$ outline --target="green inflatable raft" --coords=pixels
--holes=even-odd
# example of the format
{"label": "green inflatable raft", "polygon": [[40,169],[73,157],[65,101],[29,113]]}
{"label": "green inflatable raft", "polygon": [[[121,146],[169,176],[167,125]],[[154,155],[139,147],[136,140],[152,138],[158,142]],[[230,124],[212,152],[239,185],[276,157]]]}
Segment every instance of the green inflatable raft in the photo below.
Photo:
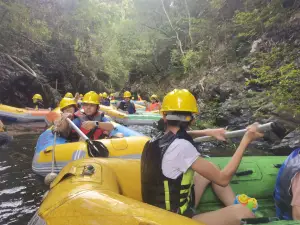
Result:
{"label": "green inflatable raft", "polygon": [[[240,224],[262,224],[283,225],[300,224],[300,221],[282,221],[284,220],[277,221],[273,197],[273,193],[275,185],[276,178],[280,167],[286,158],[286,156],[248,156],[244,157],[237,171],[230,184],[233,190],[237,194],[244,194],[257,199],[259,207],[256,213],[256,219],[247,221]],[[222,207],[222,203],[218,199],[210,188],[205,191],[205,192],[197,209],[199,213],[201,213],[216,210]],[[221,169],[225,167],[231,158],[228,157],[215,157],[207,159],[218,166]]]}
{"label": "green inflatable raft", "polygon": [[115,118],[116,122],[121,123],[125,125],[151,125],[161,119],[162,117],[160,114],[156,113],[147,112],[141,113],[139,112],[135,114],[129,114],[124,118]]}

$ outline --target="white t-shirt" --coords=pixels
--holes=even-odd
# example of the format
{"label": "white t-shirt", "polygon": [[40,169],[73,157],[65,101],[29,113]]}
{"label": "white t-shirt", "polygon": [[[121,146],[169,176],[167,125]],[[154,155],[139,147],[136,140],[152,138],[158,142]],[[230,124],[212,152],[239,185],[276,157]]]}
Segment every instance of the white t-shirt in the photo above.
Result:
{"label": "white t-shirt", "polygon": [[172,143],[168,148],[165,153],[162,160],[162,171],[164,175],[165,176],[172,179],[175,179],[183,173],[187,171],[200,155],[200,154],[194,146],[188,141],[184,139],[175,139]]}

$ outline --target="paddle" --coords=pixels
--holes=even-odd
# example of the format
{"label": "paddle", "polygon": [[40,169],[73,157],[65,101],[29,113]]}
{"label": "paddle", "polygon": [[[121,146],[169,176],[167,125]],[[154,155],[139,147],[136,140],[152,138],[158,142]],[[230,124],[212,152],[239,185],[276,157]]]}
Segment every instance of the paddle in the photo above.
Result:
{"label": "paddle", "polygon": [[[277,125],[275,123],[271,122],[269,123],[263,124],[258,126],[258,130],[261,132],[264,132],[272,130],[275,132],[276,132]],[[225,133],[225,137],[228,138],[240,137],[244,135],[246,133],[247,129],[241,129],[243,130],[230,131]],[[214,137],[210,136],[202,136],[204,137],[199,137],[194,139],[195,144],[196,143],[205,142],[213,140],[217,140]]]}
{"label": "paddle", "polygon": [[46,122],[50,123],[48,124],[55,123],[53,122],[61,117],[60,113],[52,111],[48,113],[45,117]]}
{"label": "paddle", "polygon": [[77,134],[85,140],[88,146],[88,150],[91,157],[108,157],[109,153],[106,147],[101,142],[97,142],[97,143],[101,148],[101,150],[80,130],[69,118],[66,118],[67,121],[70,125],[76,132]]}
{"label": "paddle", "polygon": [[52,182],[57,176],[57,175],[58,174],[54,173],[54,169],[55,155],[56,140],[57,134],[58,133],[54,132],[53,146],[52,153],[52,164],[51,173],[47,174],[47,175],[44,180],[44,182],[46,185],[50,185]]}

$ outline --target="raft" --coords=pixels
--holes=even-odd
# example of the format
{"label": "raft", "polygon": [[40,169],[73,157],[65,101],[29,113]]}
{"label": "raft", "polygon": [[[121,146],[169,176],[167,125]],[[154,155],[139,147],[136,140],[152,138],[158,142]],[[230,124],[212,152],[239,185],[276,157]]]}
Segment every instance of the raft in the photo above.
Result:
{"label": "raft", "polygon": [[[124,136],[124,138],[114,138],[98,140],[94,142],[98,147],[97,143],[100,142],[104,144],[107,148],[109,152],[109,157],[132,158],[139,158],[145,144],[150,138],[142,134],[135,131],[129,129],[119,124],[112,122],[116,128],[109,134],[112,136],[117,133],[122,133]],[[75,142],[68,142],[65,138],[61,137],[57,137],[56,141],[55,154],[55,164],[54,171],[57,173],[67,164],[71,161],[76,160],[82,158],[89,158],[91,157],[88,152],[88,147],[86,143],[81,141]],[[53,142],[54,136],[51,130],[49,129],[42,133],[38,139],[34,155],[32,162],[32,169],[34,173],[44,176],[51,172],[52,162],[52,156]]]}
{"label": "raft", "polygon": [[133,100],[131,101],[137,105],[144,106],[145,106],[145,102],[144,101]]}
{"label": "raft", "polygon": [[151,112],[139,111],[138,110],[136,114],[127,114],[114,109],[110,106],[106,106],[100,105],[100,111],[104,112],[106,114],[114,120],[119,123],[121,123],[125,125],[151,125],[161,119],[161,115],[156,111],[156,112]]}
{"label": "raft", "polygon": [[[47,224],[100,225],[106,224],[115,225],[123,224],[138,225],[197,225],[202,224],[193,220],[159,208],[143,203],[141,195],[140,164],[140,159],[115,159],[91,158],[89,159],[83,159],[71,162],[63,169],[52,183],[49,191],[43,200],[39,209],[29,223],[29,225]],[[257,213],[256,211],[257,218],[275,217],[275,210],[272,193],[274,189],[276,177],[280,166],[287,157],[273,156],[248,156],[243,158],[236,174],[233,178],[230,184],[236,194],[246,194],[257,199],[259,206]],[[210,187],[205,192],[201,199],[200,205],[197,209],[198,213],[208,212],[223,207],[220,202],[214,194]],[[213,162],[222,169],[228,162],[231,157],[218,157],[207,159]],[[299,221],[278,221],[269,223],[267,225],[284,225],[299,224]],[[256,224],[265,224],[262,222]]]}
{"label": "raft", "polygon": [[15,122],[32,122],[45,121],[45,119],[46,115],[51,111],[46,109],[34,110],[29,110],[22,108],[18,108],[1,104],[0,105],[0,119],[4,121]]}
{"label": "raft", "polygon": [[128,117],[122,118],[115,118],[115,121],[121,123],[125,125],[153,125],[153,123],[159,121],[162,117],[160,114],[156,113],[147,112],[143,112],[143,113],[130,114],[126,116]]}

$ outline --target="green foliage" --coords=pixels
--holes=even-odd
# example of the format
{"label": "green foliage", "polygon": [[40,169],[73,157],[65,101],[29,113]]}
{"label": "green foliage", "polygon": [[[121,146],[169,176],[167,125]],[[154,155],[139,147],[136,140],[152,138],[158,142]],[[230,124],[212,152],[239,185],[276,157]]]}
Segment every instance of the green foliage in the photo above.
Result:
{"label": "green foliage", "polygon": [[[49,47],[51,53],[63,51],[71,51],[71,57],[79,65],[90,70],[89,77],[92,83],[96,79],[100,79],[110,87],[125,84],[129,71],[135,70],[144,74],[159,83],[161,75],[168,76],[173,79],[181,79],[188,74],[197,74],[201,71],[212,68],[230,68],[233,75],[235,70],[229,67],[248,55],[252,42],[275,25],[285,21],[290,14],[290,10],[281,7],[281,0],[264,1],[256,0],[242,0],[244,6],[233,12],[222,12],[228,8],[226,0],[164,0],[164,8],[160,0],[63,0],[44,1],[36,0],[27,1],[19,0],[0,2],[0,26],[2,32],[11,32],[14,37],[20,34],[20,38],[24,38],[40,45]],[[253,73],[258,76],[247,83],[257,83],[274,87],[274,97],[277,102],[288,98],[292,101],[285,101],[286,105],[296,102],[293,96],[297,91],[293,89],[297,82],[293,83],[292,78],[296,79],[298,70],[292,62],[293,58],[285,60],[291,49],[286,47],[276,46],[270,52],[266,51],[255,55],[249,62],[254,66]],[[227,78],[212,75],[208,80],[216,83]],[[110,76],[97,76],[99,71]]]}
{"label": "green foliage", "polygon": [[181,58],[182,63],[184,67],[184,71],[185,73],[190,72],[194,69],[199,68],[201,65],[202,59],[202,55],[201,57],[200,52],[196,52],[192,50],[188,50],[185,55]]}
{"label": "green foliage", "polygon": [[238,37],[254,38],[261,34],[271,27],[276,23],[283,20],[288,16],[288,13],[282,8],[281,4],[281,0],[273,0],[262,7],[256,8],[250,11],[237,11],[233,19],[233,21],[237,28],[238,33]]}
{"label": "green foliage", "polygon": [[254,74],[258,77],[247,82],[252,82],[264,85],[268,87],[271,87],[268,94],[271,96],[274,102],[278,107],[280,109],[288,109],[296,113],[300,113],[300,103],[299,96],[300,92],[299,88],[300,84],[300,68],[297,68],[293,61],[297,56],[297,52],[293,51],[285,45],[280,45],[277,47],[272,49],[271,53],[261,53],[257,56],[260,60],[255,66],[252,70],[253,74]]}

